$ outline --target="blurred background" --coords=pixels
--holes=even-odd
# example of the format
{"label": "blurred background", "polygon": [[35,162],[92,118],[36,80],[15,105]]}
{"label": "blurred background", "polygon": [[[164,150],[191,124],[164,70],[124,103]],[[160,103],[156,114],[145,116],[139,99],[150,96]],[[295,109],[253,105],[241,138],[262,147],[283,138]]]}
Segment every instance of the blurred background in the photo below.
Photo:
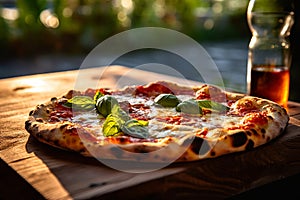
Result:
{"label": "blurred background", "polygon": [[[0,0],[0,78],[5,78],[33,74],[78,69],[87,54],[96,46],[104,40],[111,36],[128,29],[150,26],[169,28],[184,33],[200,43],[211,56],[222,74],[226,86],[240,92],[246,92],[246,73],[248,42],[250,41],[251,35],[246,19],[246,11],[249,0],[62,0]],[[154,52],[147,52],[147,56],[139,51],[116,61],[115,63],[131,67],[146,62],[147,57],[153,60],[162,55]],[[300,85],[298,78],[294,78],[299,72],[298,58],[295,58],[292,63],[293,85],[290,94],[292,100],[300,100],[298,89]],[[292,32],[291,38],[294,53],[298,50],[299,42],[297,35],[298,20],[296,19]],[[297,0],[295,0],[296,7],[299,8]],[[299,16],[296,11],[296,18]]]}

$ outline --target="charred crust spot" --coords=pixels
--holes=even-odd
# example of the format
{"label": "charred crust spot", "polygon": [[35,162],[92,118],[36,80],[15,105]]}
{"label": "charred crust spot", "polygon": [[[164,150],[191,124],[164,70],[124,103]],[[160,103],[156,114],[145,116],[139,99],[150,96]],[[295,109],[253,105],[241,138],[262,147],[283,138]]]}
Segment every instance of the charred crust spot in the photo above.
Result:
{"label": "charred crust spot", "polygon": [[52,133],[53,133],[57,130],[54,128],[49,131]]}
{"label": "charred crust spot", "polygon": [[86,151],[85,148],[81,148],[80,150],[79,148],[79,153],[84,153]]}
{"label": "charred crust spot", "polygon": [[55,97],[53,97],[49,100],[52,101],[56,101],[58,99]]}
{"label": "charred crust spot", "polygon": [[267,133],[266,132],[266,131],[263,127],[261,130],[262,135],[263,134]]}
{"label": "charred crust spot", "polygon": [[268,135],[266,139],[267,142],[271,140],[269,139],[271,139]]}
{"label": "charred crust spot", "polygon": [[249,131],[246,131],[246,133],[249,137],[250,136],[253,134]]}
{"label": "charred crust spot", "polygon": [[36,118],[36,121],[39,122],[43,122],[43,119],[41,118]]}
{"label": "charred crust spot", "polygon": [[62,97],[69,99],[70,99],[74,96],[78,96],[76,95],[80,96],[82,94],[78,91],[73,90],[69,90],[67,94]]}
{"label": "charred crust spot", "polygon": [[288,110],[284,109],[283,110],[284,115],[288,115],[287,111]]}
{"label": "charred crust spot", "polygon": [[119,140],[120,143],[123,144],[121,143],[126,143],[127,139],[123,137],[120,137]]}
{"label": "charred crust spot", "polygon": [[25,123],[25,129],[28,130],[31,125],[31,121],[29,120],[28,119]]}
{"label": "charred crust spot", "polygon": [[210,147],[207,141],[204,139],[200,137],[195,137],[191,145],[191,150],[196,154],[203,155],[207,153],[210,149]]}
{"label": "charred crust spot", "polygon": [[282,128],[280,128],[280,133],[283,133],[284,129]]}
{"label": "charred crust spot", "polygon": [[49,114],[50,114],[50,110],[48,109],[46,109],[46,113]]}
{"label": "charred crust spot", "polygon": [[277,111],[278,115],[280,115],[281,117],[282,113],[278,111],[278,113]]}
{"label": "charred crust spot", "polygon": [[58,128],[61,130],[62,130],[68,126],[68,124],[63,124]]}
{"label": "charred crust spot", "polygon": [[246,144],[245,150],[249,150],[254,148],[254,144],[253,140],[249,139],[247,145]]}
{"label": "charred crust spot", "polygon": [[144,146],[137,146],[134,150],[135,153],[148,153],[148,151],[144,148],[142,147]]}
{"label": "charred crust spot", "polygon": [[40,133],[42,135],[47,135],[48,134],[48,130],[41,130]]}
{"label": "charred crust spot", "polygon": [[232,135],[230,135],[230,136],[232,140],[232,146],[235,147],[239,147],[243,145],[247,142],[247,136],[245,132],[241,131],[236,133]]}
{"label": "charred crust spot", "polygon": [[188,161],[187,155],[188,157],[187,153],[184,153],[180,158],[180,160],[184,161]]}
{"label": "charred crust spot", "polygon": [[215,156],[217,154],[213,151],[211,151],[210,154],[211,156]]}
{"label": "charred crust spot", "polygon": [[259,135],[255,129],[251,129],[252,133],[257,136],[258,135]]}
{"label": "charred crust spot", "polygon": [[273,120],[275,119],[271,116],[267,116],[269,120]]}
{"label": "charred crust spot", "polygon": [[31,110],[29,113],[29,116],[33,115],[34,111],[35,110]]}

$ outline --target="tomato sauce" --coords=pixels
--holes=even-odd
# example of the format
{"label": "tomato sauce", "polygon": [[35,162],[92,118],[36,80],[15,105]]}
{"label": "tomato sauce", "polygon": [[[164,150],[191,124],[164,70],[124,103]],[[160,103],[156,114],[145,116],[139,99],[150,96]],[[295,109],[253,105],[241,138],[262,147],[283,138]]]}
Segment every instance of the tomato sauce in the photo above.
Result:
{"label": "tomato sauce", "polygon": [[56,106],[50,114],[50,118],[49,121],[52,122],[57,122],[61,121],[61,119],[69,120],[72,119],[73,115],[72,109],[68,107],[66,107],[59,103],[57,103]]}
{"label": "tomato sauce", "polygon": [[[201,89],[196,92],[196,99],[201,100],[210,100],[215,101],[220,103],[225,102],[226,102],[226,98],[227,100],[225,93],[223,92],[218,88],[209,86],[209,87],[204,89],[204,90]],[[205,87],[208,85],[204,85]]]}
{"label": "tomato sauce", "polygon": [[245,124],[249,124],[264,125],[268,123],[268,118],[266,114],[261,112],[256,112],[258,113],[249,113],[248,116],[246,114],[245,118],[246,118],[244,122]]}
{"label": "tomato sauce", "polygon": [[135,138],[127,136],[117,136],[119,137],[109,136],[111,137],[107,137],[106,136],[105,141],[115,144],[128,144],[144,142],[157,142],[158,140],[154,138]]}
{"label": "tomato sauce", "polygon": [[97,91],[98,93],[98,91],[105,95],[109,94],[108,95],[112,93],[110,92],[106,89],[102,88],[98,89],[92,89],[90,88],[86,90],[83,95],[85,96],[89,96],[93,98]]}
{"label": "tomato sauce", "polygon": [[171,124],[179,125],[184,122],[189,122],[190,120],[189,118],[185,118],[181,116],[169,116],[165,117],[157,117],[156,119],[159,121]]}
{"label": "tomato sauce", "polygon": [[150,112],[150,107],[143,104],[129,104],[128,102],[128,111],[130,116],[135,119],[140,120],[146,120],[144,121],[150,120],[149,114]]}
{"label": "tomato sauce", "polygon": [[157,83],[146,86],[137,86],[135,93],[137,95],[152,96],[156,96],[163,93],[168,94],[174,94],[174,92],[172,90],[165,86],[161,84]]}
{"label": "tomato sauce", "polygon": [[196,134],[194,135],[201,137],[205,137],[206,136],[208,132],[208,128],[204,127],[201,131],[196,132]]}

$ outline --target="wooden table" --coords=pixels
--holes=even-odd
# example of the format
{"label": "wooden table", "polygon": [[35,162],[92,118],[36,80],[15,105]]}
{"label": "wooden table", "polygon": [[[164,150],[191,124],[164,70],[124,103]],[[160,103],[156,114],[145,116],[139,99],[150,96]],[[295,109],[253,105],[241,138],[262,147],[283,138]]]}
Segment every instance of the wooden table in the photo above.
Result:
{"label": "wooden table", "polygon": [[[300,104],[290,101],[288,111],[291,117],[290,122],[284,135],[269,143],[251,151],[231,154],[212,159],[208,159],[196,162],[172,164],[162,169],[148,173],[127,173],[114,170],[91,158],[86,158],[76,154],[56,149],[40,143],[30,136],[24,128],[24,123],[30,110],[37,104],[42,103],[54,96],[59,96],[75,86],[76,81],[78,81],[78,71],[63,72],[12,78],[0,80],[0,158],[0,199],[95,199],[192,199],[196,198],[217,199],[223,199],[278,180],[300,173]],[[97,79],[97,74],[102,74],[100,84],[107,87],[117,87],[116,83],[125,78],[133,82],[140,83],[157,80],[183,81],[176,78],[144,71],[117,66],[80,70],[80,80],[84,80],[86,86],[93,85]]]}

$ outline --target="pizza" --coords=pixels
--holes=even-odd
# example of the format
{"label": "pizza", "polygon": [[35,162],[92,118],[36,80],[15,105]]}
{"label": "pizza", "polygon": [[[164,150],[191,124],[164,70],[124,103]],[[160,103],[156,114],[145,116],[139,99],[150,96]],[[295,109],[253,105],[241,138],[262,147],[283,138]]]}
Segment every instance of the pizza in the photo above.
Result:
{"label": "pizza", "polygon": [[269,100],[238,93],[230,92],[211,84],[183,85],[172,82],[162,81],[157,81],[142,85],[129,85],[120,89],[98,88],[89,88],[84,91],[71,90],[60,96],[52,98],[48,101],[36,106],[30,113],[25,123],[25,129],[40,142],[65,150],[76,152],[84,156],[105,159],[146,162],[176,162],[193,161],[215,157],[236,152],[247,151],[269,142],[283,133],[290,119],[285,108]]}

